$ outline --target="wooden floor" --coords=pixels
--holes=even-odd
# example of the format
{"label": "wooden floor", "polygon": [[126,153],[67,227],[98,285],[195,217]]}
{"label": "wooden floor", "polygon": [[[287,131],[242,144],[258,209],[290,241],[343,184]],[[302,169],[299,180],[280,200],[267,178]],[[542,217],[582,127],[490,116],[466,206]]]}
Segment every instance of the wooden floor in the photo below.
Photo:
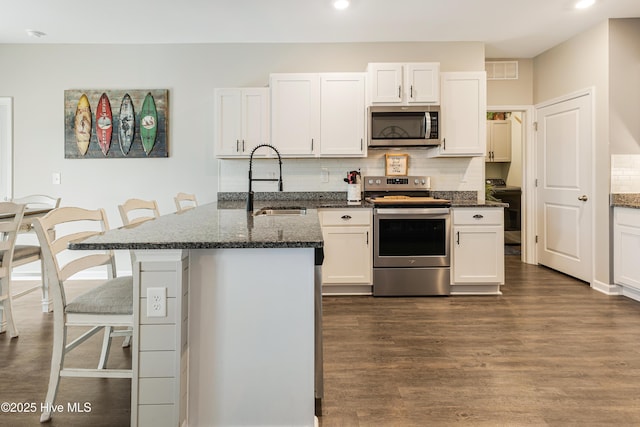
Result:
{"label": "wooden floor", "polygon": [[[640,303],[623,297],[610,297],[592,290],[585,284],[545,268],[520,264],[518,256],[507,256],[506,281],[502,296],[405,298],[324,297],[325,396],[321,426],[579,426],[640,426]],[[16,318],[22,334],[12,341],[0,334],[0,402],[34,403],[39,406],[36,413],[0,413],[0,426],[37,426],[48,380],[52,315],[39,313],[39,296],[33,293],[16,301]],[[57,401],[65,405],[65,412],[55,415],[50,426],[127,426],[129,422],[130,382],[122,379],[86,379],[64,378]],[[123,366],[129,363],[129,350],[113,346],[110,366]],[[96,339],[90,352],[79,354],[79,364],[97,361],[100,342]],[[92,411],[83,413],[68,412],[67,404],[90,403]]]}

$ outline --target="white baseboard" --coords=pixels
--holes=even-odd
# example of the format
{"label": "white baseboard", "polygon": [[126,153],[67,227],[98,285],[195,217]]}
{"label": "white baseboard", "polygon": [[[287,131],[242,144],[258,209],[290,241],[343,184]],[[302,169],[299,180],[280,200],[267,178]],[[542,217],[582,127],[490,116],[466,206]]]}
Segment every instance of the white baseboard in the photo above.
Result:
{"label": "white baseboard", "polygon": [[591,288],[607,295],[623,295],[623,291],[621,287],[615,284],[610,284],[598,281],[591,282]]}

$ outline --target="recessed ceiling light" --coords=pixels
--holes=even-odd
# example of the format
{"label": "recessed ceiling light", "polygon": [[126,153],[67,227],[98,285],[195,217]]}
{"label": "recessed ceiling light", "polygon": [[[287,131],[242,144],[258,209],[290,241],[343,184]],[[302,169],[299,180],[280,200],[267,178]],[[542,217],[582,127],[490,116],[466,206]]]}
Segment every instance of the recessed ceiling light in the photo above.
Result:
{"label": "recessed ceiling light", "polygon": [[575,8],[580,9],[585,9],[595,4],[595,0],[580,0],[575,4]]}
{"label": "recessed ceiling light", "polygon": [[33,37],[40,38],[46,36],[46,33],[43,32],[38,30],[27,29],[26,32],[28,36]]}
{"label": "recessed ceiling light", "polygon": [[347,8],[349,5],[349,0],[336,0],[333,2],[334,8],[335,8],[339,10],[343,10]]}

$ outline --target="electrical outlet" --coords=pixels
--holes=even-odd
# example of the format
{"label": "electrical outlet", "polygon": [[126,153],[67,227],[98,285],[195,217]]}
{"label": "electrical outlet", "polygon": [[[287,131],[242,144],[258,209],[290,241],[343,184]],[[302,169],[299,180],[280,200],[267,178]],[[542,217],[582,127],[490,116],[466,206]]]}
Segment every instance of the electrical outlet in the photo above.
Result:
{"label": "electrical outlet", "polygon": [[59,185],[61,182],[61,174],[58,172],[54,172],[52,175],[52,184],[57,185]]}
{"label": "electrical outlet", "polygon": [[322,168],[321,171],[321,182],[324,183],[328,183],[329,181],[329,170],[326,168]]}
{"label": "electrical outlet", "polygon": [[167,317],[167,312],[166,299],[167,289],[166,287],[151,287],[147,289],[147,317]]}

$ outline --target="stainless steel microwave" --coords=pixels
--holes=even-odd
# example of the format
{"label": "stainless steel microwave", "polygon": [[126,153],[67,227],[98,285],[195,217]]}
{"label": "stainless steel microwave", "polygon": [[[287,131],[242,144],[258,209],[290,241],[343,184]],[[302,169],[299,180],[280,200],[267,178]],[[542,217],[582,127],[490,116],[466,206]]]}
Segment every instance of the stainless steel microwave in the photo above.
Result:
{"label": "stainless steel microwave", "polygon": [[371,106],[369,110],[369,148],[411,147],[421,147],[440,145],[439,130],[440,122],[439,107],[429,106]]}

